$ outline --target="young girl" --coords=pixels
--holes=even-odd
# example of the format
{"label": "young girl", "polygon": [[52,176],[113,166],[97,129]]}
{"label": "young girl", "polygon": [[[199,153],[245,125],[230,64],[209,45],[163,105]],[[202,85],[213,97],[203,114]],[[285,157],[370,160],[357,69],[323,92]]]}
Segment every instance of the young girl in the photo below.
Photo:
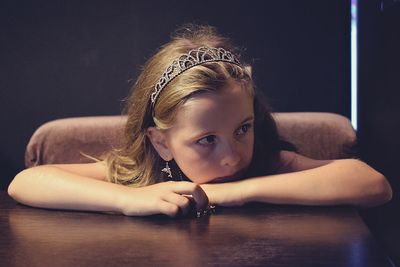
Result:
{"label": "young girl", "polygon": [[279,140],[275,123],[267,107],[260,102],[260,97],[253,84],[250,66],[241,61],[237,50],[228,39],[218,35],[213,27],[192,25],[182,29],[146,63],[127,100],[126,107],[127,120],[124,146],[107,154],[103,161],[87,164],[61,164],[37,166],[23,171],[16,175],[8,189],[9,195],[21,203],[37,207],[112,212],[138,216],[162,213],[172,217],[189,214],[194,205],[199,214],[207,213],[211,205],[227,206],[244,204],[252,201],[281,204],[322,205],[348,204],[363,207],[369,207],[385,203],[392,198],[391,187],[383,175],[361,161],[354,159],[328,160],[314,160],[288,150],[288,144]]}

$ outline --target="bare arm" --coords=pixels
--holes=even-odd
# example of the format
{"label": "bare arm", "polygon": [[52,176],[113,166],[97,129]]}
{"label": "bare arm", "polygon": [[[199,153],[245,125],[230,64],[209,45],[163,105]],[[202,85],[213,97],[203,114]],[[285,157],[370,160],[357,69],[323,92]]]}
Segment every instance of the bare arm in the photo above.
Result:
{"label": "bare arm", "polygon": [[115,212],[127,215],[146,215],[162,213],[172,216],[177,215],[180,209],[183,213],[188,212],[189,206],[189,200],[181,194],[193,195],[199,210],[208,204],[208,199],[200,187],[194,184],[185,182],[177,183],[162,183],[150,186],[139,188],[133,188],[111,183],[105,181],[105,167],[102,162],[90,164],[83,164],[47,165],[30,168],[19,173],[10,184],[8,190],[9,195],[17,201],[24,204],[36,207],[59,209],[63,209],[110,212]]}
{"label": "bare arm", "polygon": [[37,207],[69,209],[83,210],[119,212],[118,207],[118,194],[123,190],[120,186],[113,184],[105,183],[105,169],[101,162],[92,164],[52,165],[39,166],[27,169],[19,173],[10,184],[8,190],[9,195],[19,202],[28,205]]}
{"label": "bare arm", "polygon": [[307,170],[253,179],[247,180],[248,196],[249,201],[257,201],[282,204],[326,205],[348,204],[363,207],[370,207],[382,204],[390,200],[392,195],[390,186],[383,175],[377,172],[364,163],[360,161],[352,159],[345,159],[343,160],[337,160],[323,166]]}
{"label": "bare arm", "polygon": [[382,204],[390,200],[392,196],[391,187],[384,176],[366,164],[361,161],[353,159],[349,159],[326,161],[313,160],[291,152],[284,152],[283,157],[286,157],[288,163],[285,168],[292,172],[262,177],[257,177],[232,183],[203,185],[202,186],[210,198],[211,203],[223,205],[238,205],[252,201],[280,204],[325,205],[329,205],[348,204],[363,207],[369,207]]}

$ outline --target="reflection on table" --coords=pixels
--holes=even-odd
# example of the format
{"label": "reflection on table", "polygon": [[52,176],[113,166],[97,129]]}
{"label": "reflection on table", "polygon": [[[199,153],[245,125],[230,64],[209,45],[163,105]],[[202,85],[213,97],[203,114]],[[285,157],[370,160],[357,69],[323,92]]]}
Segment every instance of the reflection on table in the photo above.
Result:
{"label": "reflection on table", "polygon": [[207,217],[171,219],[165,216],[133,217],[109,214],[38,209],[16,204],[3,193],[0,199],[0,228],[5,234],[0,243],[0,266],[7,266],[144,266],[203,266],[207,265],[226,266],[390,266],[386,258],[355,210],[350,207],[318,207],[284,206],[253,204],[238,208],[218,208],[217,213]]}

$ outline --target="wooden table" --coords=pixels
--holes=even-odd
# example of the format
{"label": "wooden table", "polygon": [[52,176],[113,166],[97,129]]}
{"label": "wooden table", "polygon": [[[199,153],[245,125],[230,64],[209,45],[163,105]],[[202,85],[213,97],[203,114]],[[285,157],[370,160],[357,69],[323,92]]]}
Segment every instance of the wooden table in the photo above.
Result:
{"label": "wooden table", "polygon": [[172,219],[163,216],[139,217],[86,212],[62,211],[38,209],[17,204],[4,192],[0,192],[0,266],[184,266],[325,266],[363,266],[391,266],[390,262],[377,244],[355,209],[346,206],[328,207],[313,207],[269,205],[253,204],[238,208],[218,208],[216,214],[200,218],[186,218]]}

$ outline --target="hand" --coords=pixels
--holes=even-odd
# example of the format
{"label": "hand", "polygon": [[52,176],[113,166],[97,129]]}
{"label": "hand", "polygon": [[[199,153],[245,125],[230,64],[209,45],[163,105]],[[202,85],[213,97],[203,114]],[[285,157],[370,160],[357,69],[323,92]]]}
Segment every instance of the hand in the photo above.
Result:
{"label": "hand", "polygon": [[241,181],[237,182],[218,183],[212,184],[201,184],[201,188],[204,190],[208,197],[211,205],[228,206],[240,206],[246,203],[243,191],[243,185]]}
{"label": "hand", "polygon": [[208,205],[208,197],[199,185],[189,182],[179,182],[169,181],[139,188],[126,188],[126,194],[123,194],[121,204],[121,212],[125,215],[132,216],[140,216],[158,214],[165,214],[171,217],[174,217],[180,214],[187,215],[190,211],[192,206],[191,203],[195,204],[196,212],[205,209]]}

